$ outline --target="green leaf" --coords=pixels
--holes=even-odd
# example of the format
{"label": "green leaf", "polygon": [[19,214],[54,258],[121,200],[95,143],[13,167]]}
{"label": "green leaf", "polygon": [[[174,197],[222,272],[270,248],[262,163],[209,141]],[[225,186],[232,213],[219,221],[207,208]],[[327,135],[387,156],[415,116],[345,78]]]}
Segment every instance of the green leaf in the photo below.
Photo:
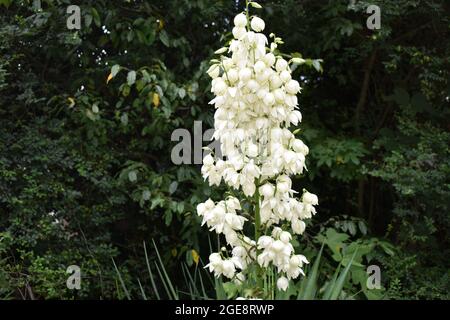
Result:
{"label": "green leaf", "polygon": [[159,37],[162,43],[167,47],[171,46],[170,45],[169,38],[167,32],[164,30],[162,30],[159,35]]}
{"label": "green leaf", "polygon": [[174,181],[170,184],[169,189],[169,193],[172,194],[176,191],[178,187],[178,182],[176,181]]}
{"label": "green leaf", "polygon": [[99,14],[97,10],[96,9],[92,7],[91,10],[92,15],[94,20],[95,25],[98,27],[102,26],[101,25],[101,22]]}
{"label": "green leaf", "polygon": [[13,0],[0,0],[0,5],[2,5],[6,7],[7,8],[10,6]]}
{"label": "green leaf", "polygon": [[136,79],[136,72],[134,71],[130,71],[127,76],[127,82],[129,86],[131,86],[135,83]]}
{"label": "green leaf", "polygon": [[223,288],[227,296],[227,299],[231,299],[235,297],[237,293],[237,285],[232,282],[228,282],[223,284]]}
{"label": "green leaf", "polygon": [[321,72],[323,71],[321,63],[323,61],[320,59],[316,59],[312,61],[312,63],[313,67],[317,70],[315,71]]}
{"label": "green leaf", "polygon": [[358,226],[362,234],[365,235],[367,234],[367,228],[366,224],[362,221],[359,221],[358,224]]}
{"label": "green leaf", "polygon": [[130,182],[134,182],[137,181],[137,175],[136,171],[132,170],[134,171],[130,171],[128,174],[128,177]]}
{"label": "green leaf", "polygon": [[183,99],[186,95],[186,90],[184,88],[180,88],[178,91],[178,94],[181,99]]}
{"label": "green leaf", "polygon": [[116,64],[117,65],[113,65],[111,69],[111,73],[112,77],[115,77],[121,69],[121,67],[120,66]]}

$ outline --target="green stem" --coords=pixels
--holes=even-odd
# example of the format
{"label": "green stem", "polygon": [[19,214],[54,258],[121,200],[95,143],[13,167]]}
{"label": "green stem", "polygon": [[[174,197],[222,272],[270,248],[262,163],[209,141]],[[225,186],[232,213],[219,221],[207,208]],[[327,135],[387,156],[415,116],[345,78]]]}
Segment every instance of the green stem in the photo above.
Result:
{"label": "green stem", "polygon": [[250,1],[246,0],[246,7],[245,12],[246,10],[247,24],[247,30],[250,30],[249,12],[249,2]]}
{"label": "green stem", "polygon": [[261,225],[260,216],[260,197],[258,187],[258,183],[257,186],[255,193],[255,202],[256,200],[255,207],[255,241],[257,242],[260,236],[260,223]]}

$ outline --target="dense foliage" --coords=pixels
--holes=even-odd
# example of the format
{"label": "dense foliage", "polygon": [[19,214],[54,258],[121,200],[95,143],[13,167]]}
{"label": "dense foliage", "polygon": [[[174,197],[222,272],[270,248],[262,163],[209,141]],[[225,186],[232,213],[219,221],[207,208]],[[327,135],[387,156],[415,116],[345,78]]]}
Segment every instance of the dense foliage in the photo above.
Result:
{"label": "dense foliage", "polygon": [[[139,298],[140,282],[150,298],[154,296],[142,245],[154,238],[168,272],[178,287],[185,287],[179,265],[200,266],[217,239],[209,239],[194,211],[198,203],[221,195],[220,189],[213,192],[202,179],[198,164],[174,165],[171,160],[173,129],[185,128],[192,132],[195,120],[203,120],[203,131],[213,126],[213,111],[207,69],[214,50],[231,37],[232,18],[243,9],[245,1],[217,0],[89,1],[43,0],[41,9],[35,8],[32,0],[0,0],[0,298],[123,298],[126,293]],[[325,283],[332,278],[337,265],[352,263],[342,298],[448,298],[449,278],[450,135],[448,121],[450,114],[450,4],[439,0],[307,1],[261,1],[268,29],[284,38],[283,52],[310,59],[292,72],[303,88],[299,105],[305,114],[299,136],[311,147],[306,178],[294,180],[294,188],[305,187],[320,197],[319,212],[297,245],[311,262],[325,243],[321,264],[321,279]],[[382,289],[368,291],[366,266],[371,264],[381,266]],[[81,290],[68,290],[66,267],[79,264],[83,274]],[[81,7],[82,23],[81,30],[68,30],[66,8],[73,3]],[[368,30],[366,9],[371,3],[381,7],[381,30]],[[148,245],[149,260],[156,258]]]}

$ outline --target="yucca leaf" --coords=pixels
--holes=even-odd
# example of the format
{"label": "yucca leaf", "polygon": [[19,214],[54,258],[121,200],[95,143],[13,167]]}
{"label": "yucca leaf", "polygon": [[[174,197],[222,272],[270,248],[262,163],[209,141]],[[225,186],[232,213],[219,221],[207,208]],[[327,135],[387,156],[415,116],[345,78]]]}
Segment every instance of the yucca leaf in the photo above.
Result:
{"label": "yucca leaf", "polygon": [[126,296],[128,300],[131,300],[130,294],[129,293],[124,282],[120,273],[117,267],[113,258],[112,257],[112,261],[115,268],[117,275],[118,273],[119,280]]}
{"label": "yucca leaf", "polygon": [[167,285],[169,288],[172,294],[173,299],[174,299],[178,300],[178,296],[175,290],[167,273],[165,268],[158,250],[156,244],[154,240],[152,239],[153,244],[156,251],[158,260],[163,274],[164,274],[165,280],[166,278]]}
{"label": "yucca leaf", "polygon": [[154,280],[153,273],[152,273],[149,261],[147,252],[146,247],[145,241],[143,242],[144,246],[144,250],[147,267],[149,274],[151,283],[156,296],[158,300],[161,300],[161,298],[159,294],[159,292],[157,288]]}
{"label": "yucca leaf", "polygon": [[331,280],[327,283],[325,292],[323,296],[323,300],[329,300],[336,282],[340,270],[341,264],[339,264],[333,276],[332,280]]}
{"label": "yucca leaf", "polygon": [[313,300],[317,291],[317,287],[318,271],[322,254],[324,246],[323,242],[322,245],[311,270],[307,275],[304,281],[306,281],[305,286],[305,288],[302,295],[300,299],[303,300]]}
{"label": "yucca leaf", "polygon": [[358,250],[359,249],[356,249],[352,256],[351,260],[349,262],[345,268],[340,275],[336,282],[331,295],[330,298],[332,300],[336,300],[339,296],[343,288],[346,279],[355,256]]}
{"label": "yucca leaf", "polygon": [[147,298],[144,290],[139,279],[137,279],[141,293],[143,299],[146,300],[147,300]]}

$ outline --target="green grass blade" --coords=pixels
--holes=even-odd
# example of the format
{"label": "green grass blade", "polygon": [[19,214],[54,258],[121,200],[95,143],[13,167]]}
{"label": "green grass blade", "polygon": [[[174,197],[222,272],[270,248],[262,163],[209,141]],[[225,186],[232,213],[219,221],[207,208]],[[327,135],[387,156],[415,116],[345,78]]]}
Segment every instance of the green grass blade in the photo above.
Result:
{"label": "green grass blade", "polygon": [[147,298],[144,290],[139,279],[137,279],[141,293],[142,297],[144,300],[148,300]]}
{"label": "green grass blade", "polygon": [[188,273],[187,267],[183,264],[182,265],[182,270],[183,276],[188,287],[191,299],[194,300],[197,298],[195,297],[199,295],[195,284]]}
{"label": "green grass blade", "polygon": [[172,294],[173,298],[174,299],[178,300],[178,296],[167,273],[165,268],[158,250],[156,244],[152,238],[152,240],[153,244],[156,251],[160,266],[166,280],[168,286]]}
{"label": "green grass blade", "polygon": [[130,294],[129,293],[124,282],[120,273],[117,267],[113,258],[112,257],[112,261],[119,278],[119,280],[126,296],[128,300],[131,300]]}
{"label": "green grass blade", "polygon": [[150,264],[147,252],[146,245],[145,241],[143,242],[144,246],[144,250],[147,267],[149,274],[151,283],[157,299],[160,300],[161,300],[158,289],[157,288],[154,279],[153,274],[151,270]]}
{"label": "green grass blade", "polygon": [[161,281],[168,296],[168,300],[169,299],[173,300],[174,298],[172,296],[172,292],[169,290],[168,285],[167,285],[162,273],[157,263],[155,261],[154,263]]}
{"label": "green grass blade", "polygon": [[198,268],[198,266],[196,266],[196,272],[198,273],[198,277],[199,279],[202,292],[203,296],[207,298],[208,298],[207,295],[204,285],[203,281],[202,277],[203,278],[201,273],[200,272]]}

